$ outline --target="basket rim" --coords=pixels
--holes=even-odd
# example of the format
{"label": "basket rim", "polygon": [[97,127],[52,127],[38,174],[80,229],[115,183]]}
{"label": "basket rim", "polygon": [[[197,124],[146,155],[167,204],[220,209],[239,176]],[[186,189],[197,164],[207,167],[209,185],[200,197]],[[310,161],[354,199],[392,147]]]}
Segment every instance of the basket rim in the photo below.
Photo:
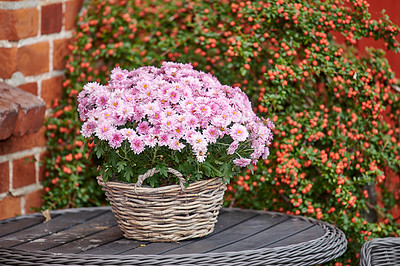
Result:
{"label": "basket rim", "polygon": [[[166,192],[170,191],[177,190],[183,193],[190,191],[194,189],[198,189],[200,187],[206,187],[206,186],[220,183],[220,186],[226,185],[226,182],[220,177],[213,178],[190,182],[188,188],[187,186],[183,192],[181,186],[176,184],[159,187],[155,188],[147,186],[136,187],[137,193],[153,193]],[[125,189],[135,191],[135,183],[130,183],[122,181],[117,180],[109,181],[104,181],[101,175],[96,177],[99,184],[105,188],[111,189],[115,188],[116,189]]]}

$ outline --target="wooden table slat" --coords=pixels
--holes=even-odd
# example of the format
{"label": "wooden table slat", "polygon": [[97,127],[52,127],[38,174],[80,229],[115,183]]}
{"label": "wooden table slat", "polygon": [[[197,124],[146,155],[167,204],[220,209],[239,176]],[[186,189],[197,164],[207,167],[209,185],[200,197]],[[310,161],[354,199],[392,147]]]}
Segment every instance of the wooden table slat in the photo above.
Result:
{"label": "wooden table slat", "polygon": [[[233,212],[227,211],[223,209],[221,211],[213,232],[209,235],[204,238],[210,237],[223,231],[228,230],[232,227],[236,226],[244,221],[252,218],[258,215],[257,213],[249,212]],[[125,252],[121,253],[121,255],[125,255],[142,254],[146,255],[153,254],[163,254],[167,252],[178,248],[182,248],[194,242],[200,241],[198,239],[189,240],[183,241],[179,243],[148,243],[147,245],[141,246],[137,248],[128,250]]]}
{"label": "wooden table slat", "polygon": [[45,251],[49,249],[54,249],[58,247],[55,252],[64,252],[63,244],[69,243],[101,231],[108,229],[113,226],[117,225],[114,215],[110,212],[102,212],[95,216],[85,217],[85,222],[72,225],[72,227],[66,229],[52,234],[44,236],[35,240],[18,245],[18,249],[29,250],[38,250]]}
{"label": "wooden table slat", "polygon": [[305,222],[301,220],[295,219],[287,219],[275,224],[270,226],[264,230],[260,231],[255,234],[250,235],[245,238],[241,238],[239,241],[235,242],[227,243],[223,246],[208,250],[207,252],[217,252],[238,251],[250,249],[259,249],[266,246],[270,243],[277,242],[291,235],[290,233],[282,234],[282,232],[291,232],[293,235],[298,234],[299,231],[313,227],[313,224]]}
{"label": "wooden table slat", "polygon": [[161,254],[181,254],[200,253],[204,253],[209,252],[227,245],[236,243],[242,241],[242,239],[245,239],[265,230],[289,218],[277,214],[276,216],[268,214],[268,221],[265,215],[259,215],[255,216],[251,219],[246,220],[229,229],[222,232],[199,240],[183,247],[177,248],[173,250],[166,252]]}
{"label": "wooden table slat", "polygon": [[266,244],[267,245],[262,246],[262,248],[268,247],[268,248],[284,246],[289,245],[291,245],[295,243],[301,243],[313,240],[318,238],[322,236],[325,232],[321,227],[316,225],[313,225],[309,227],[294,233],[284,238],[274,242]]}
{"label": "wooden table slat", "polygon": [[136,249],[144,245],[147,245],[151,243],[149,242],[139,241],[123,238],[119,238],[115,240],[115,241],[104,244],[82,252],[79,253],[82,254],[102,255],[106,254],[111,255],[120,255],[120,254],[133,249]]}
{"label": "wooden table slat", "polygon": [[10,234],[16,233],[16,232],[24,230],[28,228],[42,223],[44,219],[43,217],[37,216],[37,217],[18,219],[13,219],[12,222],[4,223],[0,224],[0,238]]}
{"label": "wooden table slat", "polygon": [[14,233],[0,238],[0,242],[2,247],[13,247],[35,240],[43,237],[66,229],[77,224],[84,223],[86,220],[98,215],[105,211],[91,211],[93,212],[88,212],[83,215],[80,213],[75,213],[73,212],[58,216],[45,223],[41,223],[34,226],[30,227],[25,230]]}
{"label": "wooden table slat", "polygon": [[52,252],[56,253],[61,252],[78,254],[107,244],[123,238],[122,233],[116,224],[104,230],[97,232],[93,234],[59,246],[45,250],[48,252]]}

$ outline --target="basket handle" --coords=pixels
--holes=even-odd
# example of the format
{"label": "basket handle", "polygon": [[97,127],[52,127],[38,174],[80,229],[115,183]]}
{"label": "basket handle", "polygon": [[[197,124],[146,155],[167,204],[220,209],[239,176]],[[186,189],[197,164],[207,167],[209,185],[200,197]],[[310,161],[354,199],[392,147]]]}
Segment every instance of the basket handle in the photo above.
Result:
{"label": "basket handle", "polygon": [[[160,171],[155,169],[157,168],[155,168],[148,170],[146,173],[138,176],[138,180],[135,184],[134,189],[136,194],[137,194],[136,190],[136,186],[140,188],[145,180],[149,177],[153,176],[154,174],[159,172]],[[185,185],[184,185],[186,181],[182,174],[178,171],[172,168],[168,168],[167,171],[168,172],[172,174],[173,174],[179,178],[180,186],[182,190],[183,192],[185,188]]]}

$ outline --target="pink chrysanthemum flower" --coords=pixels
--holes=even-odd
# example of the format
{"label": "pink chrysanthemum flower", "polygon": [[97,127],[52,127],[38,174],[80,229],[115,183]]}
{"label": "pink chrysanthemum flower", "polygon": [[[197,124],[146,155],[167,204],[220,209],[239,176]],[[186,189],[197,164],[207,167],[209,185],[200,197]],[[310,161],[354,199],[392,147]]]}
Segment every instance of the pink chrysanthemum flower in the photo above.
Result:
{"label": "pink chrysanthemum flower", "polygon": [[108,107],[110,107],[112,109],[117,109],[119,106],[120,105],[123,103],[121,99],[118,97],[114,97],[116,96],[112,97],[111,97],[108,102]]}
{"label": "pink chrysanthemum flower", "polygon": [[214,118],[213,121],[214,119],[213,123],[215,123],[219,125],[220,126],[226,127],[230,124],[231,124],[232,121],[229,114],[225,112],[224,112],[219,116]]}
{"label": "pink chrysanthemum flower", "polygon": [[115,129],[110,124],[103,122],[100,122],[95,130],[96,135],[99,139],[104,140],[108,140],[110,135],[114,132]]}
{"label": "pink chrysanthemum flower", "polygon": [[129,140],[131,145],[130,145],[132,150],[135,154],[139,154],[143,152],[145,148],[145,144],[144,143],[141,139],[137,137],[134,137]]}
{"label": "pink chrysanthemum flower", "polygon": [[90,82],[88,83],[85,85],[84,84],[83,90],[84,90],[90,93],[90,92],[95,91],[100,87],[103,86],[96,82]]}
{"label": "pink chrysanthemum flower", "polygon": [[191,115],[187,117],[187,121],[186,125],[190,128],[197,128],[199,124],[199,121],[197,117]]}
{"label": "pink chrysanthemum flower", "polygon": [[204,162],[207,156],[207,150],[205,149],[195,149],[194,152],[195,155],[198,162],[199,161],[200,163]]}
{"label": "pink chrysanthemum flower", "polygon": [[110,138],[108,142],[111,147],[115,149],[119,148],[121,145],[124,139],[124,138],[123,134],[119,131],[114,131],[116,132],[112,133]]}
{"label": "pink chrysanthemum flower", "polygon": [[130,128],[124,128],[122,129],[121,130],[121,131],[125,139],[129,139],[133,137],[134,136],[136,136],[136,134],[134,130]]}
{"label": "pink chrysanthemum flower", "polygon": [[152,90],[151,86],[149,82],[145,80],[138,82],[137,86],[136,87],[139,91],[145,94],[150,91]]}
{"label": "pink chrysanthemum flower", "polygon": [[114,114],[107,109],[105,109],[105,110],[101,112],[101,118],[106,120],[110,120],[112,118],[112,114]]}
{"label": "pink chrysanthemum flower", "polygon": [[113,82],[123,82],[127,75],[127,71],[125,70],[123,70],[119,67],[115,67],[111,72],[110,80]]}
{"label": "pink chrysanthemum flower", "polygon": [[240,123],[241,119],[242,119],[242,115],[240,111],[236,109],[235,109],[233,110],[232,110],[230,118],[231,116],[231,118],[234,123]]}
{"label": "pink chrysanthemum flower", "polygon": [[149,122],[154,125],[157,125],[161,123],[162,119],[162,117],[161,112],[157,111],[148,116],[149,119]]}
{"label": "pink chrysanthemum flower", "polygon": [[168,99],[171,103],[175,103],[174,104],[179,102],[180,96],[179,92],[177,90],[173,89],[169,91],[168,95]]}
{"label": "pink chrysanthemum flower", "polygon": [[171,139],[169,145],[168,145],[171,149],[175,150],[180,151],[186,146],[177,139]]}
{"label": "pink chrysanthemum flower", "polygon": [[262,158],[264,160],[266,160],[269,156],[270,154],[269,147],[264,147],[264,152]]}
{"label": "pink chrysanthemum flower", "polygon": [[212,126],[210,126],[205,130],[204,134],[210,143],[215,143],[217,140],[219,136],[219,130],[216,128]]}
{"label": "pink chrysanthemum flower", "polygon": [[177,77],[178,69],[175,67],[171,65],[171,67],[169,67],[165,68],[165,71],[168,76]]}
{"label": "pink chrysanthemum flower", "polygon": [[157,137],[154,135],[145,135],[143,138],[143,140],[146,146],[150,147],[151,148],[155,147],[157,144]]}
{"label": "pink chrysanthemum flower", "polygon": [[143,134],[141,135],[146,135],[148,132],[150,128],[149,123],[146,121],[142,121],[144,122],[139,123],[137,129],[138,133]]}
{"label": "pink chrysanthemum flower", "polygon": [[146,113],[144,114],[150,115],[156,112],[160,112],[160,108],[161,109],[157,102],[151,102],[146,104],[142,107],[144,112]]}
{"label": "pink chrysanthemum flower", "polygon": [[145,91],[144,91],[140,94],[140,98],[141,96],[144,102],[149,102],[156,98],[155,91],[154,91],[150,89],[149,89]]}
{"label": "pink chrysanthemum flower", "polygon": [[163,134],[159,136],[159,142],[158,140],[159,145],[164,146],[168,145],[169,139],[170,139],[168,135],[167,134]]}
{"label": "pink chrysanthemum flower", "polygon": [[130,120],[133,115],[134,111],[133,108],[128,105],[124,103],[122,103],[116,110],[115,112],[118,116],[119,120],[122,120],[122,125],[126,123],[127,120]]}
{"label": "pink chrysanthemum flower", "polygon": [[251,159],[242,158],[238,158],[238,159],[233,160],[233,163],[238,166],[241,167],[245,167],[251,163]]}
{"label": "pink chrysanthemum flower", "polygon": [[179,139],[184,136],[185,132],[184,127],[180,125],[177,125],[174,129],[172,134],[173,134],[174,137]]}
{"label": "pink chrysanthemum flower", "polygon": [[238,141],[245,141],[249,135],[249,134],[246,128],[242,125],[238,124],[234,124],[231,128],[229,132],[229,134],[232,138],[233,140]]}
{"label": "pink chrysanthemum flower", "polygon": [[176,111],[173,109],[169,107],[167,108],[165,108],[163,113],[164,117],[168,117],[172,116],[176,114]]}
{"label": "pink chrysanthemum flower", "polygon": [[94,132],[96,128],[96,122],[92,121],[88,121],[83,124],[81,132],[82,135],[87,138],[91,136]]}
{"label": "pink chrysanthemum flower", "polygon": [[107,94],[105,93],[101,93],[98,97],[96,101],[96,104],[100,107],[105,107],[107,103],[109,98]]}
{"label": "pink chrysanthemum flower", "polygon": [[196,109],[196,114],[197,114],[202,117],[208,117],[210,116],[212,112],[211,113],[211,108],[208,106],[204,104],[203,104],[199,106],[200,107]]}
{"label": "pink chrysanthemum flower", "polygon": [[239,142],[237,141],[233,141],[235,142],[232,142],[227,150],[227,154],[231,155],[234,154],[234,153],[238,147],[239,146]]}
{"label": "pink chrysanthemum flower", "polygon": [[175,120],[171,117],[167,117],[163,119],[162,120],[161,125],[161,129],[165,132],[172,132],[176,126],[176,124]]}
{"label": "pink chrysanthemum flower", "polygon": [[83,99],[78,106],[78,110],[80,118],[83,120],[87,120],[89,118],[88,114],[88,110],[87,107],[88,109],[87,99]]}
{"label": "pink chrysanthemum flower", "polygon": [[207,146],[207,141],[205,137],[200,133],[198,132],[196,132],[192,134],[190,139],[189,142],[193,147],[195,149],[199,149]]}
{"label": "pink chrysanthemum flower", "polygon": [[191,110],[189,109],[193,107],[194,100],[190,98],[189,99],[185,99],[185,100],[180,102],[181,107],[186,110]]}

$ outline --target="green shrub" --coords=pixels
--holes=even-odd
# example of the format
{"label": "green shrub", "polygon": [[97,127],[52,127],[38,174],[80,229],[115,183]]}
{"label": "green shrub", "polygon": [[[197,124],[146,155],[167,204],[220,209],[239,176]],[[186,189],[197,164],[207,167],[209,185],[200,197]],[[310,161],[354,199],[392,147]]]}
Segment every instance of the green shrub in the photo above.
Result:
{"label": "green shrub", "polygon": [[45,207],[57,208],[102,203],[100,187],[95,185],[95,163],[87,158],[91,144],[85,146],[79,131],[81,124],[76,113],[76,95],[87,81],[106,82],[112,68],[118,66],[129,69],[147,65],[159,65],[163,61],[191,62],[196,69],[213,73],[224,84],[241,87],[249,96],[260,115],[275,117],[276,131],[269,159],[256,165],[254,174],[246,173],[233,179],[226,196],[226,205],[278,211],[312,217],[335,224],[344,231],[349,240],[348,252],[336,262],[356,265],[358,251],[365,241],[372,238],[399,235],[400,227],[391,213],[392,208],[399,204],[399,184],[390,185],[386,175],[398,180],[399,166],[399,102],[395,77],[381,50],[358,51],[354,47],[358,40],[368,37],[384,41],[387,48],[398,52],[398,43],[395,39],[400,30],[384,13],[379,21],[371,20],[367,1],[316,0],[312,1],[276,0],[229,3],[225,1],[150,1],[105,1],[93,0],[81,15],[68,61],[63,101],[57,103],[47,125],[49,156],[46,160]]}

